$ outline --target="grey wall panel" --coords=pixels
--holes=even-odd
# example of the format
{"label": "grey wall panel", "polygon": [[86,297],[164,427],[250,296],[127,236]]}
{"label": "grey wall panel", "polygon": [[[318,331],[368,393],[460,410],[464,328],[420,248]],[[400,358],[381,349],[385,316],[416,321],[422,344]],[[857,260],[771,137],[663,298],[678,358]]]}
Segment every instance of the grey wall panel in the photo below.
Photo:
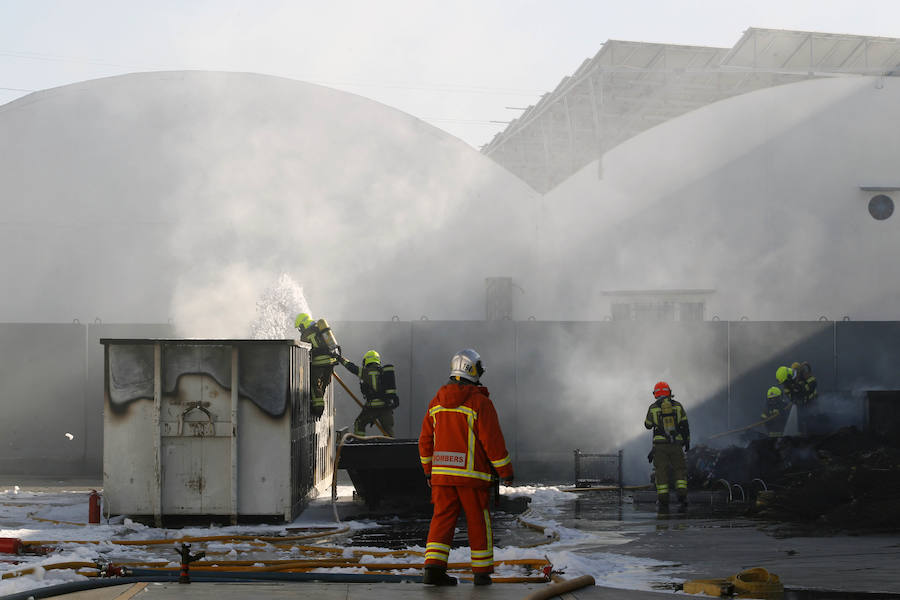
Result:
{"label": "grey wall panel", "polygon": [[486,322],[464,322],[418,321],[412,322],[413,363],[411,371],[412,375],[411,428],[413,437],[418,437],[427,406],[439,388],[448,381],[450,359],[457,352],[465,348],[473,348],[481,355],[486,372],[481,382],[489,389],[491,398],[497,410],[508,448],[512,454],[515,446],[516,398],[515,369],[515,322],[507,320]]}
{"label": "grey wall panel", "polygon": [[900,390],[900,322],[837,322],[835,326],[837,347],[836,360],[838,367],[835,385],[830,389],[842,390]]}
{"label": "grey wall panel", "polygon": [[[632,481],[645,482],[649,437],[642,425],[654,382],[665,379],[688,410],[695,443],[703,443],[710,435],[757,421],[777,366],[803,360],[811,362],[820,384],[820,407],[839,416],[839,424],[865,424],[865,390],[900,389],[900,322],[656,322],[416,321],[412,322],[340,322],[332,325],[347,358],[359,363],[364,352],[373,347],[396,366],[401,404],[395,415],[397,437],[417,438],[427,404],[447,378],[450,356],[462,348],[473,347],[483,355],[487,370],[484,381],[491,391],[520,480],[569,481],[573,475],[572,450],[603,451],[625,450],[626,473]],[[5,445],[0,471],[56,475],[99,475],[101,471],[103,379],[101,338],[166,338],[175,334],[170,325],[98,324],[0,324],[0,404],[5,410],[1,426]],[[360,409],[336,384],[336,426],[351,426]],[[336,370],[355,391],[358,386],[346,369]],[[721,438],[723,443],[737,442],[741,436]]]}
{"label": "grey wall panel", "polygon": [[725,410],[726,371],[725,367],[726,329],[724,323],[565,322],[519,322],[517,343],[518,381],[517,446],[523,477],[569,482],[574,476],[573,451],[576,447],[589,452],[613,452],[620,448],[647,445],[636,461],[632,450],[624,457],[633,477],[642,476],[633,472],[647,470],[644,456],[649,449],[649,434],[643,426],[646,410],[653,401],[652,388],[657,381],[664,380],[670,384],[676,397],[683,402],[695,429],[709,429],[708,423],[722,421]]}
{"label": "grey wall panel", "polygon": [[[413,434],[411,427],[411,399],[412,395],[410,382],[411,348],[411,326],[409,322],[338,322],[330,324],[345,357],[361,367],[363,354],[371,349],[378,351],[382,358],[383,363],[395,365],[400,406],[394,411],[395,425],[395,437],[406,438],[418,436],[418,428]],[[333,385],[335,404],[335,424],[337,428],[348,427],[352,433],[354,422],[361,409],[337,382]],[[335,371],[353,392],[358,400],[364,402],[357,378],[339,364]],[[380,431],[371,425],[367,430],[367,435],[380,435]]]}
{"label": "grey wall panel", "polygon": [[86,383],[85,326],[78,324],[0,324],[0,406],[4,412],[0,423],[0,437],[3,441],[3,451],[0,457],[0,470],[12,474],[74,474],[83,472],[88,441],[85,396]]}

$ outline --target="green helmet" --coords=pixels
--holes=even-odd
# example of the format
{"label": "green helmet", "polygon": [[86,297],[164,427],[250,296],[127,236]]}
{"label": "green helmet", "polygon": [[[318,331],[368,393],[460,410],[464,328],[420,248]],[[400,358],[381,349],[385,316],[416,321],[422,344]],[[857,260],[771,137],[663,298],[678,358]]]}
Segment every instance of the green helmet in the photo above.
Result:
{"label": "green helmet", "polygon": [[381,361],[379,353],[374,350],[370,350],[366,352],[363,358],[363,365],[367,366],[372,363],[376,363],[380,364]]}
{"label": "green helmet", "polygon": [[296,318],[294,324],[295,328],[308,328],[313,322],[313,320],[309,314],[305,313],[299,313]]}
{"label": "green helmet", "polygon": [[794,375],[794,372],[791,368],[784,366],[777,368],[776,374],[776,378],[779,383],[784,383],[787,379],[792,379]]}
{"label": "green helmet", "polygon": [[772,398],[777,397],[782,395],[782,393],[781,389],[775,386],[773,386],[768,389],[767,394],[767,398],[771,399]]}

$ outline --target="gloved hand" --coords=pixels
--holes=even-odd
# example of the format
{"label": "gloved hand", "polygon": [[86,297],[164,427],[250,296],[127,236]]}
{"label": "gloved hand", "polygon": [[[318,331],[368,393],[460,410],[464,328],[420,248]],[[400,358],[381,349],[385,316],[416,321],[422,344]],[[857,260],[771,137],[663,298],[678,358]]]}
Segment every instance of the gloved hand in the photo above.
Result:
{"label": "gloved hand", "polygon": [[507,486],[511,486],[512,485],[514,481],[514,477],[509,477],[509,478],[502,480],[502,483]]}
{"label": "gloved hand", "polygon": [[683,443],[683,445],[685,453],[686,453],[689,451],[690,447],[690,442],[689,440],[685,440]]}
{"label": "gloved hand", "polygon": [[389,405],[392,410],[397,408],[400,404],[399,399],[398,397],[394,397],[390,399],[389,404]]}
{"label": "gloved hand", "polygon": [[312,416],[316,419],[318,419],[323,415],[324,411],[324,406],[313,406],[310,411]]}
{"label": "gloved hand", "polygon": [[651,449],[647,456],[648,462],[652,464],[654,457],[655,448],[653,449]]}

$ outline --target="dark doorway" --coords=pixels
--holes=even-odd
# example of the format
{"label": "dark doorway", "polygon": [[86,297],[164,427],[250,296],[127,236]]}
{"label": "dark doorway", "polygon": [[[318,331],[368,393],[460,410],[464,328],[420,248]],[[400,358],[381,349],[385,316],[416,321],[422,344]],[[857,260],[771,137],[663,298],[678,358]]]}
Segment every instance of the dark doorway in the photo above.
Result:
{"label": "dark doorway", "polygon": [[900,390],[889,390],[885,391],[867,391],[867,425],[868,429],[883,436],[893,438],[900,437]]}

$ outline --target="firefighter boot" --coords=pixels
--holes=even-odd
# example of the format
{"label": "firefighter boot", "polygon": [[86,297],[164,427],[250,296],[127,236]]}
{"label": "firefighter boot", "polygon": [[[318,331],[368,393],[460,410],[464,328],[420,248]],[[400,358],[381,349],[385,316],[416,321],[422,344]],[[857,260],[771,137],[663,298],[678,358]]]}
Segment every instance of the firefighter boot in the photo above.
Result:
{"label": "firefighter boot", "polygon": [[491,585],[492,581],[491,577],[489,573],[474,573],[474,577],[473,581],[474,585],[478,586]]}
{"label": "firefighter boot", "polygon": [[444,586],[453,586],[457,585],[457,579],[446,574],[446,566],[429,565],[424,567],[423,583],[427,585]]}

